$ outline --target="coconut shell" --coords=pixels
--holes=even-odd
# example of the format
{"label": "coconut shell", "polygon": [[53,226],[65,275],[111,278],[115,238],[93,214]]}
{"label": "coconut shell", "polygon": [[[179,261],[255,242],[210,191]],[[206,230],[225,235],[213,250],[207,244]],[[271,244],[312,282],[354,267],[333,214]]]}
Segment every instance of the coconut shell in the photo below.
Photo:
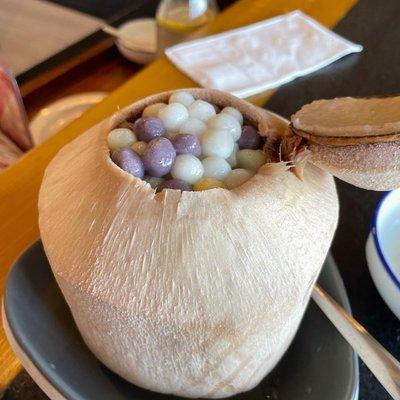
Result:
{"label": "coconut shell", "polygon": [[392,143],[379,143],[362,145],[340,146],[333,146],[311,143],[309,147],[311,154],[309,161],[332,174],[342,180],[364,189],[379,191],[383,191],[392,190],[400,187],[400,142],[394,142]]}
{"label": "coconut shell", "polygon": [[400,134],[400,95],[395,97],[367,98],[357,98],[347,97],[328,100],[318,100],[304,106],[292,116],[291,121],[293,126],[300,134],[304,134],[308,136],[307,138],[314,141],[326,139],[353,139],[358,138],[369,143],[393,141],[396,140],[390,137],[394,135],[398,141]]}
{"label": "coconut shell", "polygon": [[[39,197],[39,224],[44,247],[55,276],[84,340],[92,352],[109,368],[132,383],[151,390],[189,397],[221,398],[251,389],[275,366],[287,349],[297,330],[334,234],[338,216],[338,200],[332,176],[310,164],[305,167],[303,181],[299,180],[284,163],[265,164],[255,176],[241,186],[231,191],[219,188],[200,192],[182,192],[168,189],[157,195],[150,185],[124,172],[110,160],[106,139],[108,131],[125,120],[137,117],[147,104],[166,101],[171,93],[164,93],[138,102],[91,129],[63,148],[46,169]],[[283,120],[271,114],[267,117],[247,102],[216,90],[190,90],[195,97],[210,101],[221,107],[229,105],[237,108],[266,135],[270,126],[283,127]]]}
{"label": "coconut shell", "polygon": [[304,139],[302,143],[312,152],[309,161],[341,179],[361,188],[372,190],[391,190],[400,187],[400,96],[383,98],[353,98],[349,97],[315,101],[303,107],[291,117],[291,126],[293,134]]}

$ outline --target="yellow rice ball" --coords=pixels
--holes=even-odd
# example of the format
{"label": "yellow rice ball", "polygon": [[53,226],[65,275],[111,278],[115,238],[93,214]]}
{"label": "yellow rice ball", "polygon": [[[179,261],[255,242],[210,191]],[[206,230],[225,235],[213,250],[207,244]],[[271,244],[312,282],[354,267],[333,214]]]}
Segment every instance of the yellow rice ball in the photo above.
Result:
{"label": "yellow rice ball", "polygon": [[225,183],[221,181],[214,178],[209,177],[205,177],[196,182],[193,186],[193,190],[196,191],[200,191],[207,190],[215,188],[226,188],[226,187]]}

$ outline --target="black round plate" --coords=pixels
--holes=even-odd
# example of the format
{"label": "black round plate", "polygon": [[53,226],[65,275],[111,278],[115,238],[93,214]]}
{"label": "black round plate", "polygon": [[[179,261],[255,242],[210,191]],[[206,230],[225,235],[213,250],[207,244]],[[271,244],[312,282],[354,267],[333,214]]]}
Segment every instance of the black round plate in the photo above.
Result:
{"label": "black round plate", "polygon": [[[139,400],[146,399],[157,400],[178,399],[175,397],[153,393],[132,385],[113,373],[101,364],[89,351],[82,340],[60,291],[55,281],[41,243],[37,242],[33,245],[20,257],[9,274],[4,301],[5,311],[10,330],[18,345],[45,378],[65,397],[72,400]],[[255,400],[356,400],[358,393],[358,363],[354,352],[314,303],[310,302],[298,333],[288,351],[275,369],[252,391],[236,395],[231,399]],[[349,304],[343,284],[332,257],[328,256],[319,280],[320,285],[350,312]]]}

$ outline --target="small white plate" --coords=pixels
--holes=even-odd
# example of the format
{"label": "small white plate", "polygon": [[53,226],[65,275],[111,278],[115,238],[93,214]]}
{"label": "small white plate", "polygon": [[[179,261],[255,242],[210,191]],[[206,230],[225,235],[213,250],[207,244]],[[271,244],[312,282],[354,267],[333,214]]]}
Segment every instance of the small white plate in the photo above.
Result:
{"label": "small white plate", "polygon": [[140,19],[130,20],[121,25],[118,29],[123,35],[127,37],[140,49],[146,50],[143,52],[136,50],[129,49],[129,45],[124,45],[124,40],[116,40],[116,45],[121,54],[129,60],[139,64],[147,64],[151,62],[155,59],[157,51],[157,38],[156,21],[152,18],[142,18]]}
{"label": "small white plate", "polygon": [[386,303],[395,315],[400,319],[400,248],[399,244],[400,236],[400,188],[388,193],[381,199],[376,208],[371,225],[371,231],[368,238],[366,246],[366,255],[367,261],[372,278],[379,292]]}
{"label": "small white plate", "polygon": [[43,142],[53,135],[75,119],[79,118],[87,109],[103,100],[106,97],[107,93],[103,92],[91,92],[89,93],[83,93],[62,98],[42,109],[31,121],[30,126],[33,141],[36,146]]}

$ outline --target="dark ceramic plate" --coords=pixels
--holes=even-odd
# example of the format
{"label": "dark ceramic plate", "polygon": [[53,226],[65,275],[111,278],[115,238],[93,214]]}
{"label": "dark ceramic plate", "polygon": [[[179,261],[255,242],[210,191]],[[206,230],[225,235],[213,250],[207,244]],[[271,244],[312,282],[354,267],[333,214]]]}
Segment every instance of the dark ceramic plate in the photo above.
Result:
{"label": "dark ceramic plate", "polygon": [[[75,326],[68,308],[57,286],[40,242],[29,248],[15,264],[9,275],[4,299],[5,321],[8,326],[8,335],[23,364],[52,399],[66,398],[73,400],[140,400],[144,399],[161,400],[176,398],[147,391],[130,384],[107,369],[92,355],[83,342]],[[310,302],[301,326],[291,347],[276,368],[252,391],[235,396],[231,399],[254,400],[354,400],[358,397],[358,367],[356,355],[314,303]],[[332,257],[328,256],[319,280],[320,285],[350,312],[349,305],[343,284]]]}

